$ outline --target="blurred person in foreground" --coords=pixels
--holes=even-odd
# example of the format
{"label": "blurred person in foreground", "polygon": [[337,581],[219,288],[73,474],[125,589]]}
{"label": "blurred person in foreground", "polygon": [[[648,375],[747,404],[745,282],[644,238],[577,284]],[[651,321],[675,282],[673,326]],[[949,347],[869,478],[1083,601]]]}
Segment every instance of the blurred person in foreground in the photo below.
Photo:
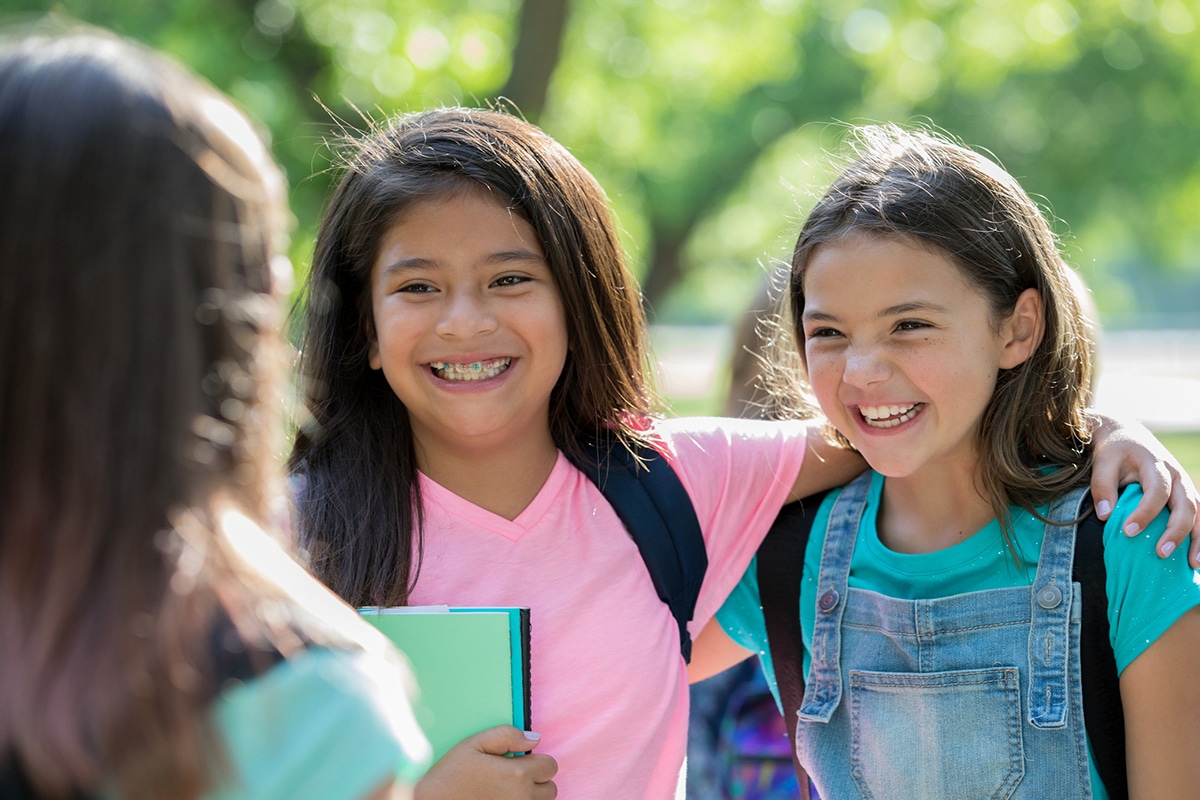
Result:
{"label": "blurred person in foreground", "polygon": [[96,30],[10,37],[0,44],[0,509],[0,796],[48,798],[406,798],[430,756],[411,714],[408,672],[384,640],[291,560],[276,542],[282,484],[274,456],[281,446],[282,349],[277,330],[278,288],[291,269],[279,254],[285,216],[282,176],[246,119],[219,93],[160,55]]}

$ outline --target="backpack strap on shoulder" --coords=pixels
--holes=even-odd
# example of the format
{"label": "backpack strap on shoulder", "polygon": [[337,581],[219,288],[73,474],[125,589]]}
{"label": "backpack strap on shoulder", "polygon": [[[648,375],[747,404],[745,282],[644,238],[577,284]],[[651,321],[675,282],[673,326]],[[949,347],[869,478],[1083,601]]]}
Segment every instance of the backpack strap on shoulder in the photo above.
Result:
{"label": "backpack strap on shoulder", "polygon": [[1082,617],[1080,638],[1082,697],[1085,724],[1095,757],[1095,766],[1112,800],[1128,800],[1128,790],[1125,745],[1125,730],[1118,675],[1110,637],[1103,539],[1105,524],[1095,515],[1090,495],[1086,493],[1080,508],[1080,516],[1087,515],[1077,524],[1073,577],[1081,586]]}
{"label": "backpack strap on shoulder", "polygon": [[809,798],[809,779],[796,754],[797,713],[803,702],[805,688],[801,623],[799,614],[800,588],[805,552],[816,512],[828,492],[823,492],[783,506],[757,553],[757,576],[769,647],[780,697],[794,764],[803,798]]}
{"label": "backpack strap on shoulder", "polygon": [[667,604],[679,627],[681,654],[690,663],[691,637],[687,627],[693,617],[708,561],[702,533],[691,499],[675,471],[658,451],[647,445],[638,447],[634,454],[614,435],[606,433],[586,443],[582,456],[566,452],[568,459],[596,485],[613,508],[638,547],[659,597]]}

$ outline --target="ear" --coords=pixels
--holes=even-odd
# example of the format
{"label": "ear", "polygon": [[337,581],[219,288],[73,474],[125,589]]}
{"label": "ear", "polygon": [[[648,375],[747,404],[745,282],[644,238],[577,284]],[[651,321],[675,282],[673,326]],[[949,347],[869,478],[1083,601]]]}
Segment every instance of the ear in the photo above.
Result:
{"label": "ear", "polygon": [[1044,319],[1042,298],[1036,288],[1030,288],[1023,291],[1019,296],[1012,312],[1001,324],[1001,335],[1003,347],[999,366],[1003,369],[1010,369],[1020,365],[1030,358],[1040,343],[1044,333]]}

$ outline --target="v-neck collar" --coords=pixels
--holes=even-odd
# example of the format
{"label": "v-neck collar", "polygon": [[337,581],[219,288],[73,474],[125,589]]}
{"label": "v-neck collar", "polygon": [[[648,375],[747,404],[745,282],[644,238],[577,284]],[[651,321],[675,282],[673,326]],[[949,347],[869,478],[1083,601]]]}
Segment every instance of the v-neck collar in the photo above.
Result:
{"label": "v-neck collar", "polygon": [[573,467],[560,451],[550,474],[533,499],[519,515],[511,521],[471,502],[452,492],[423,473],[419,473],[420,490],[424,502],[436,504],[448,513],[461,518],[472,525],[495,533],[515,542],[535,526],[545,515],[559,493]]}

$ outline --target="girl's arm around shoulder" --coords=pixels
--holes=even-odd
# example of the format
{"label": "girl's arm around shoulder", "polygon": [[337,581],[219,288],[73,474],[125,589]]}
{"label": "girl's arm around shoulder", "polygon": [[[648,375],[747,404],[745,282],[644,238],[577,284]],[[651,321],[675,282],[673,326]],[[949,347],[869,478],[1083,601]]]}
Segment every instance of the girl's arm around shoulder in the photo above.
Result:
{"label": "girl's arm around shoulder", "polygon": [[805,456],[800,471],[788,497],[788,503],[819,492],[844,485],[866,469],[866,462],[857,452],[845,448],[831,441],[819,422],[814,422],[808,429]]}
{"label": "girl's arm around shoulder", "polygon": [[1131,798],[1152,798],[1156,800],[1193,800],[1200,791],[1200,728],[1200,620],[1200,607],[1193,607],[1183,615],[1126,668],[1119,679],[1125,721],[1128,778]]}
{"label": "girl's arm around shoulder", "polygon": [[1118,671],[1123,671],[1190,609],[1200,605],[1200,576],[1186,561],[1181,551],[1166,559],[1158,557],[1149,545],[1158,540],[1167,525],[1167,512],[1161,512],[1138,537],[1129,537],[1123,531],[1126,521],[1144,499],[1139,485],[1131,485],[1125,489],[1104,529],[1104,554],[1110,635]]}
{"label": "girl's arm around shoulder", "polygon": [[1144,426],[1093,414],[1095,450],[1091,487],[1098,516],[1106,520],[1115,507],[1118,487],[1138,482],[1145,493],[1138,506],[1124,522],[1130,536],[1147,529],[1163,507],[1170,507],[1169,521],[1154,545],[1156,550],[1165,559],[1190,535],[1191,539],[1189,562],[1195,567],[1200,567],[1200,495],[1188,474],[1173,456]]}

